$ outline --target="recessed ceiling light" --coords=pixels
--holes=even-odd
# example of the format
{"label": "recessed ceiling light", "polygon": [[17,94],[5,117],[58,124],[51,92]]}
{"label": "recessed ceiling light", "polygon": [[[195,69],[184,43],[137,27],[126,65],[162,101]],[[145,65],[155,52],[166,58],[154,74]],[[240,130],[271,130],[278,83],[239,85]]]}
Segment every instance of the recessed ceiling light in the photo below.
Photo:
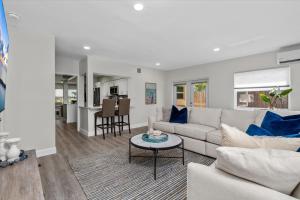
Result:
{"label": "recessed ceiling light", "polygon": [[89,46],[84,46],[83,48],[86,50],[90,50],[92,48]]}
{"label": "recessed ceiling light", "polygon": [[158,62],[154,65],[158,66],[162,65]]}
{"label": "recessed ceiling light", "polygon": [[9,10],[8,15],[9,17],[14,19],[19,20],[20,18],[20,16],[13,12],[10,12]]}
{"label": "recessed ceiling light", "polygon": [[144,5],[140,3],[136,3],[135,5],[134,3],[134,9],[137,11],[142,11],[144,9]]}
{"label": "recessed ceiling light", "polygon": [[221,49],[217,47],[218,48],[214,48],[213,51],[216,52],[220,51]]}

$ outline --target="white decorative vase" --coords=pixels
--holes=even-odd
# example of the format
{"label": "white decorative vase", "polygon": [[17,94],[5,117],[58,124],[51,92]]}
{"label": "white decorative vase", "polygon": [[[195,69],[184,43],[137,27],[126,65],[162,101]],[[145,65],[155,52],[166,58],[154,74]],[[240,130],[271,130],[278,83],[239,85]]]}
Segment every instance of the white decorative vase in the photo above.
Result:
{"label": "white decorative vase", "polygon": [[8,132],[3,132],[1,133],[0,134],[0,160],[2,161],[6,161],[6,157],[7,149],[5,147],[5,142],[9,134]]}
{"label": "white decorative vase", "polygon": [[11,138],[6,140],[6,144],[8,144],[9,148],[8,152],[7,150],[7,156],[6,154],[8,161],[8,162],[12,162],[19,158],[20,152],[20,151],[17,146],[17,145],[20,141],[20,138]]}

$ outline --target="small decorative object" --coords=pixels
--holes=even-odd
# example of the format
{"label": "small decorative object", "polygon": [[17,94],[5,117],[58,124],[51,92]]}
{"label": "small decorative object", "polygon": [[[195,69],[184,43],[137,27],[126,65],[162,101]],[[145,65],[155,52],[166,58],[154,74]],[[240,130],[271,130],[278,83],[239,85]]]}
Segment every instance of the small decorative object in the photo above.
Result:
{"label": "small decorative object", "polygon": [[260,97],[262,101],[269,105],[269,108],[273,110],[275,108],[279,106],[277,105],[282,105],[283,103],[283,98],[287,96],[288,94],[292,92],[293,89],[292,88],[284,90],[280,90],[280,88],[274,88],[267,93],[268,94],[264,93],[260,93]]}
{"label": "small decorative object", "polygon": [[28,158],[28,155],[25,154],[24,150],[20,150],[20,153],[19,157],[15,160],[11,162],[7,161],[3,161],[1,162],[0,160],[0,167],[4,168],[10,165],[12,165],[20,161],[22,161]]}
{"label": "small decorative object", "polygon": [[158,130],[154,130],[153,133],[154,136],[159,136],[163,133],[162,132]]}
{"label": "small decorative object", "polygon": [[[0,167],[3,168],[18,162],[21,161],[22,161],[28,158],[28,155],[25,154],[24,150],[19,150],[17,146],[21,139],[19,138],[15,138],[7,139],[9,133],[5,132],[1,132],[3,133],[0,133]],[[7,150],[6,146],[10,147]]]}
{"label": "small decorative object", "polygon": [[19,159],[20,151],[17,146],[17,145],[20,141],[20,138],[10,138],[12,139],[7,139],[6,142],[8,145],[9,146],[9,150],[7,152],[7,161],[10,162],[14,162],[14,161]]}
{"label": "small decorative object", "polygon": [[6,160],[6,156],[7,150],[5,147],[5,142],[9,134],[8,132],[3,132],[1,133],[0,134],[0,161],[4,161]]}
{"label": "small decorative object", "polygon": [[153,128],[150,128],[148,132],[148,134],[153,134],[153,130],[154,132]]}
{"label": "small decorative object", "polygon": [[158,136],[146,134],[143,134],[142,139],[143,141],[151,143],[159,143],[166,142],[168,139],[168,135],[163,133]]}
{"label": "small decorative object", "polygon": [[28,155],[26,155],[24,150],[20,150],[19,161],[22,161],[28,158]]}
{"label": "small decorative object", "polygon": [[156,104],[156,98],[157,94],[156,89],[156,83],[145,83],[145,102],[147,105],[152,104]]}

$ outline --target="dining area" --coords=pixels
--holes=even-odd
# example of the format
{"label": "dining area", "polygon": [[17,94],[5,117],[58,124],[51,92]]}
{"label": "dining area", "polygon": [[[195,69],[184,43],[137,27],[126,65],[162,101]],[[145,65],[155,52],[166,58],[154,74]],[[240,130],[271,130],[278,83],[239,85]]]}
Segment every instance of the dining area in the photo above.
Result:
{"label": "dining area", "polygon": [[117,131],[120,136],[121,136],[123,131],[124,131],[124,126],[128,128],[129,133],[131,133],[130,124],[130,99],[128,98],[121,98],[116,101],[115,99],[103,99],[101,105],[95,113],[94,111],[94,130],[95,136],[102,134],[103,139],[107,138],[106,137],[105,134],[113,134],[115,138],[117,135]]}

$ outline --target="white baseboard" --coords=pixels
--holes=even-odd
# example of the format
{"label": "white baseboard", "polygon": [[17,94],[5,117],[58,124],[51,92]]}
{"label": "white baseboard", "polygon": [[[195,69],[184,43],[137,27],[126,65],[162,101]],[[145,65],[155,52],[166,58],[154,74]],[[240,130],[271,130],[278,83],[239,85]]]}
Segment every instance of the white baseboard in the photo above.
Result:
{"label": "white baseboard", "polygon": [[80,131],[79,132],[87,136],[89,136],[89,134],[87,130],[80,128]]}
{"label": "white baseboard", "polygon": [[41,157],[53,154],[56,154],[56,147],[53,147],[49,148],[36,150],[36,155],[38,158]]}

